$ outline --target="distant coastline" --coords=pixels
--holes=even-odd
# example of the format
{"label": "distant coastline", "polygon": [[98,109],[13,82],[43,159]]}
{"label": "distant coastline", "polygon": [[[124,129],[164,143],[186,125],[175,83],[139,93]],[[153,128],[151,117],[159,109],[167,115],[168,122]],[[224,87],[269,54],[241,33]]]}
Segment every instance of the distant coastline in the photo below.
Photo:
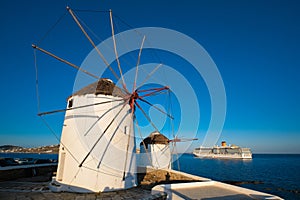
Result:
{"label": "distant coastline", "polygon": [[[0,153],[29,153],[48,154],[58,154],[59,150],[59,144],[55,144],[57,145],[52,145],[37,147],[31,147],[27,148],[19,146],[11,145],[4,145],[0,146]],[[300,155],[300,153],[295,152],[291,153],[287,153],[285,152],[281,153],[275,152],[277,153],[267,152],[255,152],[252,154],[257,155]],[[180,154],[194,154],[191,152],[186,152],[184,153],[177,153]],[[139,149],[137,149],[137,153],[139,153]]]}
{"label": "distant coastline", "polygon": [[4,145],[0,146],[0,153],[30,153],[47,154],[58,154],[59,149],[59,145],[57,144],[58,145],[53,145],[45,146],[30,148],[26,148],[18,146],[10,145]]}

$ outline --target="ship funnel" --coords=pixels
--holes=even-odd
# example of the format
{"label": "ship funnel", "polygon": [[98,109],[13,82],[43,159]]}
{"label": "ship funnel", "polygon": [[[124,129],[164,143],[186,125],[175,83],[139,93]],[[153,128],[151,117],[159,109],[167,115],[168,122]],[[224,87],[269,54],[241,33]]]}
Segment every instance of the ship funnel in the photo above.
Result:
{"label": "ship funnel", "polygon": [[222,147],[226,147],[227,146],[226,141],[222,141],[221,144]]}

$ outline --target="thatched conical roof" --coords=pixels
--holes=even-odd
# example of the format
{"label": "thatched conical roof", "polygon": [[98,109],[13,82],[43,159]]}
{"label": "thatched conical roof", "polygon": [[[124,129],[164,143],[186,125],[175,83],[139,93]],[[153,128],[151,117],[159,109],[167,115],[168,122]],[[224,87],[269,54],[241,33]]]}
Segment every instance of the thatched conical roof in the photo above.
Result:
{"label": "thatched conical roof", "polygon": [[89,94],[93,94],[97,95],[99,94],[110,95],[120,97],[124,97],[125,95],[122,91],[122,89],[118,87],[109,79],[101,78],[100,80],[89,85],[72,94],[72,96],[79,96]]}
{"label": "thatched conical roof", "polygon": [[156,131],[154,132],[153,132],[146,138],[140,143],[140,147],[141,146],[145,144],[147,148],[148,144],[163,144],[168,145],[169,143],[169,139],[167,137],[160,133]]}

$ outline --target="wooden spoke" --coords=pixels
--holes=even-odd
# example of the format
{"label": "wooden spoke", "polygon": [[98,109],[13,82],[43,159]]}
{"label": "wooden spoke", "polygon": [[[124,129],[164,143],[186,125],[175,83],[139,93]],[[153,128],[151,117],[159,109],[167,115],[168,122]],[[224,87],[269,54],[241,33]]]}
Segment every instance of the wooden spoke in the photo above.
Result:
{"label": "wooden spoke", "polygon": [[180,166],[178,153],[176,145],[176,143],[173,143],[173,145],[172,154],[170,155],[172,155],[175,150],[177,164],[178,170],[179,172],[180,170]]}
{"label": "wooden spoke", "polygon": [[144,138],[142,136],[139,124],[138,125],[138,121],[139,120],[135,119],[136,124],[140,138],[142,141],[142,143],[146,152],[149,162],[149,164],[150,162],[153,168],[153,166],[151,160],[151,158],[147,147],[146,146],[145,141],[144,143]]}
{"label": "wooden spoke", "polygon": [[38,50],[58,60],[82,72],[96,79],[100,79],[101,78],[85,70],[70,62],[57,56],[52,53],[41,48],[33,44],[32,45],[33,48]]}
{"label": "wooden spoke", "polygon": [[169,118],[174,119],[174,117],[164,111],[158,107],[143,99],[144,98],[139,98],[139,101],[140,99],[143,103],[144,102],[149,105],[156,109],[162,113],[168,116]]}
{"label": "wooden spoke", "polygon": [[38,113],[38,116],[41,116],[51,114],[62,112],[64,112],[70,110],[80,109],[82,108],[89,107],[97,105],[105,104],[119,101],[123,101],[123,99],[117,99],[119,100],[115,100],[102,102],[91,104],[81,106],[69,108],[56,110],[46,112]]}
{"label": "wooden spoke", "polygon": [[157,132],[159,132],[158,129],[152,121],[151,119],[141,107],[135,100],[135,105],[139,108],[145,117],[148,121],[153,127]]}
{"label": "wooden spoke", "polygon": [[82,26],[78,20],[74,13],[70,7],[67,7],[67,9],[73,18],[76,23],[79,27],[83,33],[92,45],[94,47],[98,54],[105,64],[110,70],[113,74],[118,81],[119,79],[119,78],[115,71],[112,68],[103,55],[97,47],[93,41]]}
{"label": "wooden spoke", "polygon": [[117,49],[116,43],[114,30],[114,26],[112,16],[112,10],[110,10],[110,19],[112,34],[112,36],[114,47],[115,56],[116,58],[119,70],[122,81],[122,85],[125,91],[126,90],[127,92],[128,94],[128,91],[126,87],[125,81],[123,75],[120,63],[118,54]]}
{"label": "wooden spoke", "polygon": [[79,165],[79,167],[83,167],[82,166],[85,161],[89,156],[99,142],[104,135],[115,120],[119,115],[123,109],[124,109],[128,102],[127,100],[123,105],[121,109],[118,112],[107,126],[103,132],[94,144],[88,153]]}
{"label": "wooden spoke", "polygon": [[135,80],[134,78],[133,91],[132,91],[133,93],[136,89],[136,85],[138,73],[138,68],[140,61],[142,51],[145,39],[145,36],[144,36],[142,41],[138,56],[136,67]]}
{"label": "wooden spoke", "polygon": [[99,121],[108,113],[114,109],[120,106],[120,105],[121,104],[117,105],[109,109],[99,117],[98,118],[91,126],[86,132],[84,135],[84,136],[88,136],[87,135]]}
{"label": "wooden spoke", "polygon": [[168,141],[171,142],[175,142],[173,143],[180,142],[186,142],[198,140],[198,138],[179,138],[175,137],[174,139]]}
{"label": "wooden spoke", "polygon": [[[130,140],[130,132],[129,130],[127,144],[126,149],[126,153],[124,166],[123,173],[123,181],[125,180],[126,176],[126,169],[128,157],[129,148]],[[131,109],[131,127],[129,128],[133,128],[134,113],[134,109]]]}
{"label": "wooden spoke", "polygon": [[126,116],[127,115],[129,114],[126,114],[116,127],[113,132],[113,133],[108,142],[105,148],[104,149],[103,154],[102,154],[99,162],[97,166],[98,170],[99,169],[103,159],[106,153],[111,142],[116,134],[119,127]]}
{"label": "wooden spoke", "polygon": [[143,98],[144,98],[144,97],[156,95],[156,94],[161,92],[165,90],[169,90],[169,87],[167,86],[160,88],[155,88],[143,90],[140,90],[138,91],[139,93],[150,92],[150,93],[145,94],[141,96],[138,97]]}
{"label": "wooden spoke", "polygon": [[158,69],[158,68],[162,66],[164,64],[158,64],[147,76],[137,88],[138,89],[144,85],[146,81],[148,81],[151,77]]}

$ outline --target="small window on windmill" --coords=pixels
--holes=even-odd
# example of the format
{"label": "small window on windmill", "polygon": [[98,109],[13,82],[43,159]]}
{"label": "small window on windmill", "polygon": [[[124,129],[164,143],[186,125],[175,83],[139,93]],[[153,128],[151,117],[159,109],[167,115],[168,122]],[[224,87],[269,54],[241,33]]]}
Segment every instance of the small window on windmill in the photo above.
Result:
{"label": "small window on windmill", "polygon": [[70,99],[68,102],[68,108],[72,108],[73,104],[73,99]]}

